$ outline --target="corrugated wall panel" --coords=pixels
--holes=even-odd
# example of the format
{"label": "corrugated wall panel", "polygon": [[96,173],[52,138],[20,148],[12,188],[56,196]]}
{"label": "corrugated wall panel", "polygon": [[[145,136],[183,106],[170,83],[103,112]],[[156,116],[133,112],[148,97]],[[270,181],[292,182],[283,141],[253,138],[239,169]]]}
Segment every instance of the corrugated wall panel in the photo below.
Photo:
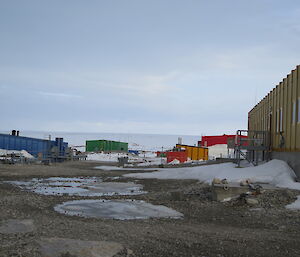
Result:
{"label": "corrugated wall panel", "polygon": [[[298,92],[297,77],[297,73],[298,72],[294,73],[293,83],[294,87],[294,93],[293,98],[296,104],[296,113],[297,113],[299,105],[298,100]],[[296,116],[296,120],[293,131],[293,141],[294,145],[293,146],[293,150],[296,150],[298,148],[297,139],[297,135],[298,125],[299,121],[297,115]]]}
{"label": "corrugated wall panel", "polygon": [[[271,146],[273,150],[280,151],[300,151],[300,78],[300,66],[296,66],[298,67],[294,70],[265,97],[249,112],[248,117],[249,122],[248,127],[251,130],[265,130],[271,132]],[[295,123],[294,120],[294,103],[296,103],[296,113],[297,119]],[[282,142],[280,132],[282,130],[284,138],[284,148],[281,144]]]}
{"label": "corrugated wall panel", "polygon": [[279,108],[279,127],[280,127],[278,135],[278,143],[277,147],[280,148],[282,144],[282,142],[280,132],[284,133],[285,129],[285,122],[286,116],[285,118],[284,114],[286,107],[284,104],[284,100],[285,88],[284,89],[286,82],[286,78],[280,83],[280,87],[279,100],[280,101]]}
{"label": "corrugated wall panel", "polygon": [[278,118],[279,122],[278,123],[279,129],[277,133],[277,141],[276,148],[280,148],[280,144],[281,138],[280,133],[283,129],[283,124],[282,119],[284,118],[283,115],[282,110],[283,112],[283,82],[280,82],[279,86],[278,99],[279,103],[278,104]]}
{"label": "corrugated wall panel", "polygon": [[287,117],[288,113],[288,110],[286,98],[287,92],[287,87],[289,78],[285,79],[283,84],[282,91],[282,106],[283,115],[282,113],[283,119],[283,135],[285,136],[287,132],[287,123],[288,119]]}
{"label": "corrugated wall panel", "polygon": [[[294,150],[296,147],[296,122],[297,122],[296,120],[293,124],[292,122],[291,133],[291,150]],[[292,103],[297,102],[297,86],[295,82],[296,80],[296,75],[295,73],[291,73],[293,74],[292,89]]]}
{"label": "corrugated wall panel", "polygon": [[270,93],[268,93],[267,98],[267,131],[270,131],[271,127],[270,125],[271,117],[271,107],[270,102],[271,96],[270,98]]}
{"label": "corrugated wall panel", "polygon": [[273,115],[274,116],[273,123],[273,148],[275,148],[277,144],[276,136],[277,130],[277,120],[278,116],[277,111],[277,87],[275,87],[273,95],[273,110],[274,108]]}
{"label": "corrugated wall panel", "polygon": [[285,139],[286,149],[291,150],[291,140],[292,122],[292,99],[291,95],[292,83],[292,73],[288,78],[286,92],[286,98],[285,100],[287,108],[286,109],[286,124]]}
{"label": "corrugated wall panel", "polygon": [[[299,79],[300,75],[300,71],[299,66],[298,66],[295,73],[295,82],[297,95],[298,109],[298,116],[300,116],[299,113],[300,115],[300,83]],[[296,133],[296,150],[299,151],[300,151],[300,118],[297,123],[296,130],[295,135]]]}
{"label": "corrugated wall panel", "polygon": [[273,144],[274,144],[273,140],[274,136],[273,137],[274,133],[274,121],[275,117],[274,112],[274,105],[273,107],[274,101],[274,91],[273,89],[270,93],[269,100],[271,116],[270,118],[270,122],[269,127],[270,125],[270,130],[269,130],[271,134],[270,139],[270,145],[271,149],[273,148]]}
{"label": "corrugated wall panel", "polygon": [[278,148],[279,142],[279,135],[278,137],[279,131],[279,116],[280,100],[280,85],[281,84],[277,85],[276,89],[275,93],[276,91],[276,125],[275,142],[275,148]]}

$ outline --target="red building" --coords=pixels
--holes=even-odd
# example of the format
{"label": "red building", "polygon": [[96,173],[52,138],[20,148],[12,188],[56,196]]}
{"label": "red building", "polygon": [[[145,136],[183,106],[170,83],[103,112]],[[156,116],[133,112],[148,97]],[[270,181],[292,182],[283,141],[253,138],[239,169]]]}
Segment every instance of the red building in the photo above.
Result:
{"label": "red building", "polygon": [[[237,136],[235,135],[229,135],[223,134],[225,135],[215,136],[202,136],[202,141],[198,141],[198,145],[201,146],[208,147],[213,146],[219,144],[227,144],[228,139],[233,139]],[[246,136],[241,136],[244,137],[246,138]]]}

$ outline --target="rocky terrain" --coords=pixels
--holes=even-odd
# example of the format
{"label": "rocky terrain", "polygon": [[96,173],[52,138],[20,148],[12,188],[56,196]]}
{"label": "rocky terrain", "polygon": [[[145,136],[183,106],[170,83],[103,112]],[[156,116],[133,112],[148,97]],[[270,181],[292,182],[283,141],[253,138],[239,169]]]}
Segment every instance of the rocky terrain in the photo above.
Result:
{"label": "rocky terrain", "polygon": [[[295,200],[299,192],[285,189],[271,190],[257,196],[255,204],[249,204],[243,198],[224,203],[211,201],[211,187],[194,180],[178,180],[134,179],[121,177],[127,171],[103,171],[93,169],[100,163],[90,162],[71,162],[47,166],[37,165],[0,165],[0,256],[32,257],[39,256],[54,256],[63,257],[86,256],[159,256],[163,257],[172,256],[229,256],[279,256],[300,256],[300,211],[287,210],[285,206]],[[88,218],[64,215],[54,211],[54,206],[70,200],[81,200],[87,198],[82,196],[62,195],[42,195],[24,190],[2,181],[22,181],[34,178],[45,178],[55,176],[66,177],[89,176],[96,176],[107,182],[133,182],[143,185],[146,194],[125,196],[118,195],[97,197],[91,197],[87,199],[129,199],[142,200],[155,205],[164,205],[185,215],[182,219],[157,218],[128,220],[105,219],[97,218]]]}

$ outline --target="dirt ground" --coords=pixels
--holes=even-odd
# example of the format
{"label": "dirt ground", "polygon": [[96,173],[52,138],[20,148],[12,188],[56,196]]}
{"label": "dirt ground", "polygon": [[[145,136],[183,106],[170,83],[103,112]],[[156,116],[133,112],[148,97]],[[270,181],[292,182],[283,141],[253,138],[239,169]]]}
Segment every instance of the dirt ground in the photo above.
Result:
{"label": "dirt ground", "polygon": [[[66,196],[47,196],[25,191],[6,183],[0,183],[0,222],[10,219],[33,219],[36,229],[30,233],[0,234],[0,256],[16,256],[31,257],[40,256],[36,241],[43,237],[54,237],[98,241],[111,241],[119,243],[132,251],[131,256],[159,256],[163,257],[172,256],[227,256],[276,256],[281,257],[286,256],[293,257],[300,256],[300,211],[293,211],[285,209],[285,205],[294,201],[296,196],[299,192],[288,190],[271,191],[258,197],[259,205],[254,207],[248,205],[241,201],[222,203],[211,201],[210,187],[194,180],[159,180],[153,179],[141,180],[120,177],[119,182],[132,181],[143,185],[148,194],[133,196],[92,197],[88,199],[115,199],[115,198],[144,200],[153,204],[164,205],[184,214],[184,219],[164,219],[130,220],[126,221],[65,216],[54,211],[53,206],[69,200],[84,199],[84,197]],[[110,181],[110,177],[120,176],[129,171],[104,171],[92,169],[100,163],[90,162],[69,162],[50,166],[36,165],[0,165],[0,182],[8,180],[22,180],[26,179],[56,176],[68,177],[83,176],[99,176],[105,181]]]}

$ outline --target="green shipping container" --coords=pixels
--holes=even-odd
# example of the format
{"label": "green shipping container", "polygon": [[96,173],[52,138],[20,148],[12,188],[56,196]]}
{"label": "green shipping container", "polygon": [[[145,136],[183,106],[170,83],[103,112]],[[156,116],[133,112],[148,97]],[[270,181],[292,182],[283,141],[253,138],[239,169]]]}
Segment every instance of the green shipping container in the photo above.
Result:
{"label": "green shipping container", "polygon": [[95,152],[102,151],[106,152],[113,151],[119,151],[128,152],[128,143],[115,141],[105,140],[88,140],[90,141],[86,141],[86,151],[89,152]]}

